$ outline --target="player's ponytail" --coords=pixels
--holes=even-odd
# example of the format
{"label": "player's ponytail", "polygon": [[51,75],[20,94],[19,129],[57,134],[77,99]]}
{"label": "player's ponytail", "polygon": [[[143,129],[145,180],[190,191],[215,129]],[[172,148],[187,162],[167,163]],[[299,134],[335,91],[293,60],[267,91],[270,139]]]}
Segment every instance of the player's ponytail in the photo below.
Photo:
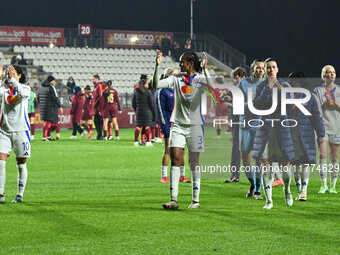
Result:
{"label": "player's ponytail", "polygon": [[13,65],[13,66],[16,71],[18,75],[21,75],[21,79],[20,77],[19,81],[21,84],[25,84],[27,80],[26,79],[25,73],[24,75],[22,68],[21,67],[17,65]]}

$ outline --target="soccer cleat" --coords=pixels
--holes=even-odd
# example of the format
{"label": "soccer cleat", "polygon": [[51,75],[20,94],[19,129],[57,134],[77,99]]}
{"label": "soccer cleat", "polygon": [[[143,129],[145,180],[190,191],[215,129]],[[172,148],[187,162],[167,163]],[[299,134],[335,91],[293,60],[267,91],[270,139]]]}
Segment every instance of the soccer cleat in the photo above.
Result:
{"label": "soccer cleat", "polygon": [[71,139],[77,139],[77,136],[72,135],[70,138]]}
{"label": "soccer cleat", "polygon": [[276,181],[272,183],[272,187],[280,185],[283,185],[284,184],[282,179],[277,179]]}
{"label": "soccer cleat", "polygon": [[22,203],[23,201],[23,197],[20,195],[16,195],[15,199],[11,202],[14,203]]}
{"label": "soccer cleat", "polygon": [[199,202],[192,201],[190,205],[189,204],[188,208],[193,209],[199,208]]}
{"label": "soccer cleat", "polygon": [[178,203],[175,201],[171,201],[167,203],[165,203],[162,205],[165,210],[178,210],[179,208]]}
{"label": "soccer cleat", "polygon": [[168,177],[164,177],[160,179],[160,182],[163,183],[170,183],[170,179],[169,181]]}
{"label": "soccer cleat", "polygon": [[30,139],[33,140],[34,140],[34,135],[31,135]]}
{"label": "soccer cleat", "polygon": [[185,177],[186,176],[181,176],[179,180],[179,182],[188,183],[192,182]]}
{"label": "soccer cleat", "polygon": [[114,137],[110,136],[109,135],[108,140],[113,140],[113,138]]}
{"label": "soccer cleat", "polygon": [[154,145],[150,142],[146,142],[145,145],[145,146],[152,147]]}
{"label": "soccer cleat", "polygon": [[139,146],[139,142],[134,142],[134,146],[137,147]]}
{"label": "soccer cleat", "polygon": [[233,183],[236,182],[234,183],[239,182],[239,179],[235,177],[231,177],[233,178],[223,181],[226,183]]}
{"label": "soccer cleat", "polygon": [[255,193],[254,195],[254,199],[257,200],[263,200],[263,198],[260,193]]}
{"label": "soccer cleat", "polygon": [[42,138],[42,141],[48,142],[50,140],[46,137]]}
{"label": "soccer cleat", "polygon": [[328,192],[328,186],[324,185],[326,186],[321,186],[319,191],[318,194],[326,194],[324,193]]}
{"label": "soccer cleat", "polygon": [[56,134],[56,140],[60,140],[60,134]]}
{"label": "soccer cleat", "polygon": [[157,143],[162,143],[162,139],[158,137],[155,139],[156,144]]}
{"label": "soccer cleat", "polygon": [[270,202],[267,202],[265,206],[264,205],[263,209],[272,209],[273,207],[273,203],[269,201]]}
{"label": "soccer cleat", "polygon": [[254,197],[254,189],[252,189],[250,188],[247,193],[246,196],[246,198],[253,197]]}
{"label": "soccer cleat", "polygon": [[89,134],[87,138],[90,139],[94,133],[95,132],[91,130],[90,129]]}
{"label": "soccer cleat", "polygon": [[0,195],[0,204],[4,204],[5,202],[5,196],[1,194]]}
{"label": "soccer cleat", "polygon": [[332,194],[337,194],[337,192],[335,188],[336,187],[331,187],[329,192]]}
{"label": "soccer cleat", "polygon": [[81,138],[84,139],[86,137],[87,133],[88,132],[84,131],[81,133]]}
{"label": "soccer cleat", "polygon": [[108,140],[108,137],[103,137],[102,140]]}
{"label": "soccer cleat", "polygon": [[286,195],[285,193],[285,199],[287,206],[292,206],[293,205],[293,201],[294,201],[292,197],[291,193],[287,193]]}
{"label": "soccer cleat", "polygon": [[295,199],[295,200],[299,201],[297,200],[300,200],[302,191],[300,191]]}
{"label": "soccer cleat", "polygon": [[48,140],[51,141],[55,141],[55,139],[51,137],[47,137]]}
{"label": "soccer cleat", "polygon": [[307,191],[303,190],[299,193],[299,201],[306,201],[307,199]]}
{"label": "soccer cleat", "polygon": [[113,139],[116,140],[120,140],[119,136],[117,136]]}

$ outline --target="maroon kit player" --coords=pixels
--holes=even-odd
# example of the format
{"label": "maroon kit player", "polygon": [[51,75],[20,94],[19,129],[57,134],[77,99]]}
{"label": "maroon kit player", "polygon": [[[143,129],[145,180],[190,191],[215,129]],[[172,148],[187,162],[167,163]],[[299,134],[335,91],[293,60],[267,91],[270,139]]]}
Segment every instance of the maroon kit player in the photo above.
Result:
{"label": "maroon kit player", "polygon": [[110,80],[105,83],[104,81],[105,86],[103,92],[102,91],[103,106],[101,114],[103,118],[103,127],[104,135],[103,139],[105,140],[110,139],[108,140],[112,139],[112,134],[110,134],[109,138],[107,137],[108,125],[112,125],[109,122],[109,118],[112,118],[112,120],[115,130],[115,140],[119,140],[119,128],[117,120],[118,114],[122,112],[118,95],[118,92],[113,88],[112,87],[112,81]]}
{"label": "maroon kit player", "polygon": [[86,85],[84,88],[84,92],[85,98],[83,112],[82,118],[80,122],[81,126],[83,126],[88,132],[89,134],[88,136],[89,140],[94,133],[92,130],[92,121],[93,115],[92,106],[93,92],[90,85]]}

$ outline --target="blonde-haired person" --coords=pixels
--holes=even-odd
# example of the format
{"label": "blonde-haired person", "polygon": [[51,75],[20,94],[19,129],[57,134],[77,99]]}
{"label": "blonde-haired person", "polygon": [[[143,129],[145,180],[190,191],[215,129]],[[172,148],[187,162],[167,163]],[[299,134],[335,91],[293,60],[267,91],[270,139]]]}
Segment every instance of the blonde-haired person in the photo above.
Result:
{"label": "blonde-haired person", "polygon": [[[318,193],[323,194],[328,191],[327,180],[327,173],[330,172],[330,193],[337,193],[336,188],[336,184],[339,170],[338,155],[340,140],[340,86],[335,84],[336,74],[335,68],[331,65],[327,65],[322,68],[321,77],[324,82],[322,86],[315,88],[314,93],[316,94],[319,105],[320,105],[324,124],[326,132],[325,138],[319,148],[319,167],[321,182],[321,186]],[[327,147],[328,143],[330,148],[330,164],[327,164]]]}
{"label": "blonde-haired person", "polygon": [[[167,173],[169,163],[170,155],[169,140],[171,124],[170,120],[174,105],[174,87],[170,88],[165,88],[156,90],[154,95],[156,110],[156,114],[158,121],[160,127],[163,133],[164,143],[164,152],[162,156],[161,177],[160,182],[165,183],[170,183]],[[165,79],[179,72],[177,69],[169,67],[165,69],[164,73],[160,75],[160,80]],[[179,181],[182,182],[189,183],[190,181],[185,176],[185,165],[180,166],[180,177]],[[183,164],[185,161],[185,155],[183,152]]]}

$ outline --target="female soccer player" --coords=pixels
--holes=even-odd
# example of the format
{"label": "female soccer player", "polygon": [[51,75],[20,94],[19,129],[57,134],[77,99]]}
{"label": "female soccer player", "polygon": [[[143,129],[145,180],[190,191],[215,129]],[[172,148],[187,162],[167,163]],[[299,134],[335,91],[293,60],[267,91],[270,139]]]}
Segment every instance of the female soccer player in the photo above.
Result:
{"label": "female soccer player", "polygon": [[[18,192],[12,203],[18,203],[22,202],[27,179],[27,172],[26,159],[30,157],[31,148],[30,147],[30,137],[29,132],[30,130],[28,114],[28,103],[30,95],[30,86],[25,84],[26,82],[26,78],[21,68],[18,65],[8,66],[8,75],[7,79],[0,83],[1,110],[0,113],[0,203],[5,203],[5,187],[6,173],[5,169],[7,158],[11,150],[13,149],[15,154],[18,171]],[[1,65],[0,70],[1,81],[5,74],[2,70],[2,66]]]}
{"label": "female soccer player", "polygon": [[[336,184],[339,170],[338,155],[340,140],[340,86],[336,85],[334,82],[336,78],[336,73],[334,67],[329,64],[322,68],[321,77],[325,82],[322,86],[315,88],[314,92],[321,107],[326,134],[325,138],[319,148],[319,164],[321,183],[319,194],[323,194],[328,191],[327,180],[327,172],[330,171],[330,193],[336,194]],[[331,164],[327,166],[327,144],[329,144],[330,150],[330,160]]]}
{"label": "female soccer player", "polygon": [[159,51],[157,52],[156,65],[153,80],[153,87],[165,88],[174,87],[175,100],[175,104],[171,119],[172,125],[170,133],[170,156],[171,160],[170,179],[170,185],[171,201],[163,204],[163,209],[178,209],[177,197],[178,195],[178,187],[180,175],[180,166],[184,166],[183,157],[185,144],[187,144],[189,155],[189,162],[191,171],[192,187],[192,202],[188,208],[199,208],[200,172],[197,168],[199,165],[199,153],[204,151],[203,132],[204,121],[201,112],[201,97],[204,85],[210,83],[209,75],[206,69],[207,58],[204,52],[203,54],[204,58],[203,63],[203,75],[202,72],[201,62],[195,52],[186,52],[180,58],[180,67],[181,73],[159,81],[158,68],[162,61],[162,55]]}

